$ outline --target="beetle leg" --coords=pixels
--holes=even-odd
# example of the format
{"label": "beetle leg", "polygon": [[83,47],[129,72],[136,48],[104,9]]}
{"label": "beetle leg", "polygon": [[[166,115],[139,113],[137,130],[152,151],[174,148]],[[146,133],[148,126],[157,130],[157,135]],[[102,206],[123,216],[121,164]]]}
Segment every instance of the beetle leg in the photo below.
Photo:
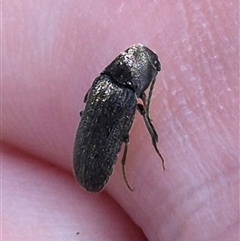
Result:
{"label": "beetle leg", "polygon": [[156,132],[154,127],[146,111],[146,110],[142,104],[137,104],[137,108],[141,115],[143,116],[145,124],[147,128],[152,139],[152,143],[157,153],[161,159],[162,160],[162,164],[164,171],[165,169],[164,160],[162,156],[157,147],[158,137],[157,132]]}
{"label": "beetle leg", "polygon": [[143,92],[140,96],[140,100],[141,98],[143,102],[143,106],[146,107],[146,103],[147,105],[146,100],[146,94]]}
{"label": "beetle leg", "polygon": [[132,191],[135,190],[131,188],[127,180],[126,176],[125,167],[126,159],[128,148],[129,137],[127,136],[124,140],[125,145],[124,150],[124,151],[121,163],[122,163],[122,171],[124,179],[128,188]]}

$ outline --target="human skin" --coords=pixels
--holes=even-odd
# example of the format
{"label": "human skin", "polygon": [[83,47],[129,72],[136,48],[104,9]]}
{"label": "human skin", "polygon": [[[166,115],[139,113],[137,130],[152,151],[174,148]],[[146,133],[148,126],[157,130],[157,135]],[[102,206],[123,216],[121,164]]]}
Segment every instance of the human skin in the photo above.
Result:
{"label": "human skin", "polygon": [[[191,1],[179,2],[173,1],[159,2],[139,1],[137,6],[131,2],[113,1],[100,1],[96,6],[96,1],[29,1],[3,1],[2,63],[2,240],[55,240],[207,240],[230,241],[237,240],[239,235],[239,191],[239,147],[238,130],[239,114],[238,91],[238,1]],[[150,109],[150,115],[159,136],[158,147],[166,162],[166,171],[162,170],[161,161],[155,152],[141,116],[137,113],[131,133],[126,166],[127,178],[134,191],[132,192],[127,188],[121,173],[121,163],[119,159],[113,173],[103,192],[96,194],[88,193],[76,184],[72,172],[72,153],[74,137],[79,120],[79,111],[84,109],[83,98],[95,77],[121,52],[134,43],[142,43],[158,54],[162,65],[162,71],[158,74]]]}

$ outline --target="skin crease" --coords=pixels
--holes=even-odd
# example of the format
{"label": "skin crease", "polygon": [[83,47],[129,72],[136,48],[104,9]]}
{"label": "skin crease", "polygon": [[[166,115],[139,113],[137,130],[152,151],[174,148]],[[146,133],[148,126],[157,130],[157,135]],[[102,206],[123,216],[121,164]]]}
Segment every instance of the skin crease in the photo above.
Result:
{"label": "skin crease", "polygon": [[[137,6],[131,2],[113,1],[101,1],[96,5],[95,1],[15,1],[3,1],[2,62],[2,195],[2,240],[55,240],[217,240],[232,241],[238,239],[239,231],[238,203],[239,167],[238,113],[239,109],[238,96],[238,42],[237,1],[188,1],[176,3],[176,1],[155,2],[143,1]],[[72,175],[72,154],[73,142],[79,119],[79,111],[84,108],[83,98],[95,77],[122,51],[135,43],[143,43],[159,55],[163,70],[158,74],[150,109],[150,115],[159,136],[158,146],[165,159],[167,170],[163,172],[160,160],[153,148],[141,116],[137,113],[130,135],[129,151],[126,166],[127,178],[134,191],[128,191],[122,176],[120,157],[115,167],[114,172],[104,191],[96,195],[88,193],[77,185]]]}

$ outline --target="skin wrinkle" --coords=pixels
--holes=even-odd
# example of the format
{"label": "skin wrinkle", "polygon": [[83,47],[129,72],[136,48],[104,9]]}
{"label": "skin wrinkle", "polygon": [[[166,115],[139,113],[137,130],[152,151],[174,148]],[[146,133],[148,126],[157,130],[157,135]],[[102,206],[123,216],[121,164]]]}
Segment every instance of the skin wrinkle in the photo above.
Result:
{"label": "skin wrinkle", "polygon": [[[182,213],[180,214],[183,220],[188,220],[189,225],[190,224],[192,219],[193,219],[196,214],[204,215],[202,211],[200,211],[202,208],[203,212],[204,210],[208,205],[208,198],[213,198],[218,191],[214,186],[211,186],[207,191],[207,192],[211,193],[210,197],[206,192],[206,184],[209,181],[207,180],[203,183],[197,186],[195,191],[195,187],[189,190],[184,190],[180,187],[181,188],[176,187],[176,190],[182,190],[181,191],[182,199],[180,195],[178,198],[178,203],[180,204],[177,209],[181,210],[181,204],[183,205],[192,206],[187,204],[196,201],[192,198],[194,197],[198,203],[198,207],[195,207],[195,209],[188,209],[187,213]],[[173,222],[174,224],[173,220],[176,219],[176,214],[171,217],[171,215],[164,216],[163,219],[169,224],[170,228]],[[216,222],[218,218],[213,216],[215,215],[214,214],[210,212],[210,213],[205,211],[206,215],[205,219],[209,219],[209,222]],[[221,189],[221,187],[219,184],[218,180],[221,180],[221,174],[220,172],[219,177],[213,178],[215,177],[210,177],[213,181],[214,179],[213,185],[215,182],[215,186]],[[187,223],[183,222],[175,229],[181,230],[182,232],[184,231],[184,227]],[[172,241],[176,238],[180,238],[177,233],[176,236],[172,236]],[[172,199],[169,195],[169,199],[168,202],[171,206],[171,201]],[[201,194],[206,193],[205,196]],[[204,233],[204,229],[203,228],[202,233]],[[174,191],[173,190],[174,195],[176,191]],[[203,219],[201,218],[199,217],[199,220]],[[197,189],[197,193],[193,194],[195,193]],[[159,227],[156,227],[156,231],[157,229]],[[188,202],[185,201],[188,200]],[[174,207],[174,202],[173,205]]]}

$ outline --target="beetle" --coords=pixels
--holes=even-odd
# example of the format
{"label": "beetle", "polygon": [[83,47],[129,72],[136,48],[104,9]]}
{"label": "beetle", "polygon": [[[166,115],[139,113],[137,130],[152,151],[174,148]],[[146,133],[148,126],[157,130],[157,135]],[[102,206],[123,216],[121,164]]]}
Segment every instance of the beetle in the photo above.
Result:
{"label": "beetle", "polygon": [[[151,50],[141,44],[136,44],[127,49],[118,56],[105,68],[95,80],[85,96],[84,101],[86,104],[84,111],[80,112],[81,120],[77,130],[74,147],[73,160],[73,168],[76,179],[82,187],[91,192],[98,192],[103,189],[109,178],[112,172],[114,164],[115,164],[123,142],[125,143],[124,151],[122,159],[122,170],[124,178],[128,188],[132,190],[127,180],[125,172],[125,165],[127,154],[129,138],[129,132],[132,125],[136,110],[138,110],[143,117],[147,129],[150,134],[154,148],[162,161],[163,169],[165,169],[164,160],[157,147],[158,136],[149,116],[149,110],[152,93],[157,73],[162,69],[157,55]],[[150,86],[148,97],[146,96],[145,91]],[[143,103],[137,103],[137,98],[141,99]]]}

